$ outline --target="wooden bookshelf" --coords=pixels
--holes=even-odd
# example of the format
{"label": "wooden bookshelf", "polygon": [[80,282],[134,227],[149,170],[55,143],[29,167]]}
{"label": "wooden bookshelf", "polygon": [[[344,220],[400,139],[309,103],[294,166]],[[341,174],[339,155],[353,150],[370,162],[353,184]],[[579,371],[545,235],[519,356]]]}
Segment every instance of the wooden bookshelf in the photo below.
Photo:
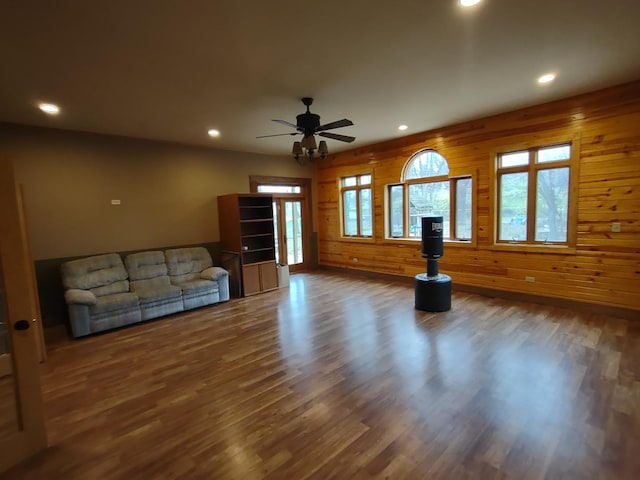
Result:
{"label": "wooden bookshelf", "polygon": [[272,198],[271,194],[231,194],[218,197],[218,202],[221,248],[224,252],[229,252],[237,255],[240,265],[239,271],[241,276],[240,283],[242,291],[238,293],[243,296],[251,295],[278,288],[277,273],[275,259],[275,246]]}

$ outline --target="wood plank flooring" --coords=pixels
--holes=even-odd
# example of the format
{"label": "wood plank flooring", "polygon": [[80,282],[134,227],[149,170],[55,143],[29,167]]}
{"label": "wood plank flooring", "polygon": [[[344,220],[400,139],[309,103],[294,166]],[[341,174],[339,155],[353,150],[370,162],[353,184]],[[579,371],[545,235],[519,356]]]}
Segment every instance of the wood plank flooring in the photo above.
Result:
{"label": "wood plank flooring", "polygon": [[554,308],[454,292],[451,311],[437,314],[414,310],[413,285],[327,272],[292,275],[290,287],[76,341],[67,340],[50,345],[42,380],[50,449],[4,475],[5,479],[348,479],[503,478],[526,479],[640,479],[640,323]]}

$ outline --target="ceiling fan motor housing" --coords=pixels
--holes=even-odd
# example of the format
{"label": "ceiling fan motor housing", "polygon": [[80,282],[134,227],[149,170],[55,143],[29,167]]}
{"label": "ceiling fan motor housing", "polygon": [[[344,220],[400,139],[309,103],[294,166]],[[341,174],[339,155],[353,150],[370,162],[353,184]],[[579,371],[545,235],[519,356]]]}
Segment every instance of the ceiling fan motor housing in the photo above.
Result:
{"label": "ceiling fan motor housing", "polygon": [[310,113],[305,113],[297,115],[297,126],[299,130],[303,132],[305,136],[314,135],[316,128],[320,126],[320,116],[316,114]]}

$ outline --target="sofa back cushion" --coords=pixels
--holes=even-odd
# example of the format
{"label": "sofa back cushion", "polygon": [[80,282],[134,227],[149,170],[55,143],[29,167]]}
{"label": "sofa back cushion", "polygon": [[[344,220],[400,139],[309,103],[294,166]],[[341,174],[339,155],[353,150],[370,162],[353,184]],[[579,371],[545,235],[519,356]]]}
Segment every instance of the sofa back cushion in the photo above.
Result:
{"label": "sofa back cushion", "polygon": [[182,248],[166,250],[165,255],[168,272],[172,283],[181,283],[193,280],[200,279],[200,273],[213,265],[211,257],[206,248],[202,247],[192,247],[188,248]]}
{"label": "sofa back cushion", "polygon": [[165,261],[165,257],[163,251],[147,251],[128,255],[125,259],[125,264],[128,272],[132,290],[155,290],[170,286],[170,280],[167,274],[168,270]]}
{"label": "sofa back cushion", "polygon": [[90,290],[97,296],[102,296],[117,293],[127,292],[129,289],[128,275],[121,258],[118,254],[112,253],[74,260],[61,264],[61,273],[63,285],[65,289],[75,289]]}

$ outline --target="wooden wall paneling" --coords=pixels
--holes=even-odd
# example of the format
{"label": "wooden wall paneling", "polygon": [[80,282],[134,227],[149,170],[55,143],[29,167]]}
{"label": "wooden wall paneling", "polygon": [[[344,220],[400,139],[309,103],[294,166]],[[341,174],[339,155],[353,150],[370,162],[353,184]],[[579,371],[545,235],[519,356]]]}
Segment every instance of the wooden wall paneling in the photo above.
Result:
{"label": "wooden wall paneling", "polygon": [[[399,181],[403,166],[411,155],[424,148],[433,148],[444,156],[454,174],[472,173],[474,181],[475,245],[458,247],[445,244],[445,254],[440,263],[440,271],[451,273],[454,282],[475,287],[489,287],[510,292],[525,293],[640,310],[640,129],[640,81],[634,83],[405,137],[336,154],[318,165],[319,253],[321,265],[405,276],[409,277],[425,271],[419,241],[398,241],[385,239],[385,186]],[[507,150],[509,145],[544,145],[573,138],[578,168],[572,168],[571,186],[577,197],[570,223],[575,231],[575,250],[566,253],[512,252],[493,249],[493,182],[491,173],[496,152]],[[337,178],[366,172],[373,169],[374,239],[365,245],[341,238]],[[621,233],[611,232],[613,222],[621,224]],[[537,281],[530,283],[525,281],[525,276],[533,276]]]}

